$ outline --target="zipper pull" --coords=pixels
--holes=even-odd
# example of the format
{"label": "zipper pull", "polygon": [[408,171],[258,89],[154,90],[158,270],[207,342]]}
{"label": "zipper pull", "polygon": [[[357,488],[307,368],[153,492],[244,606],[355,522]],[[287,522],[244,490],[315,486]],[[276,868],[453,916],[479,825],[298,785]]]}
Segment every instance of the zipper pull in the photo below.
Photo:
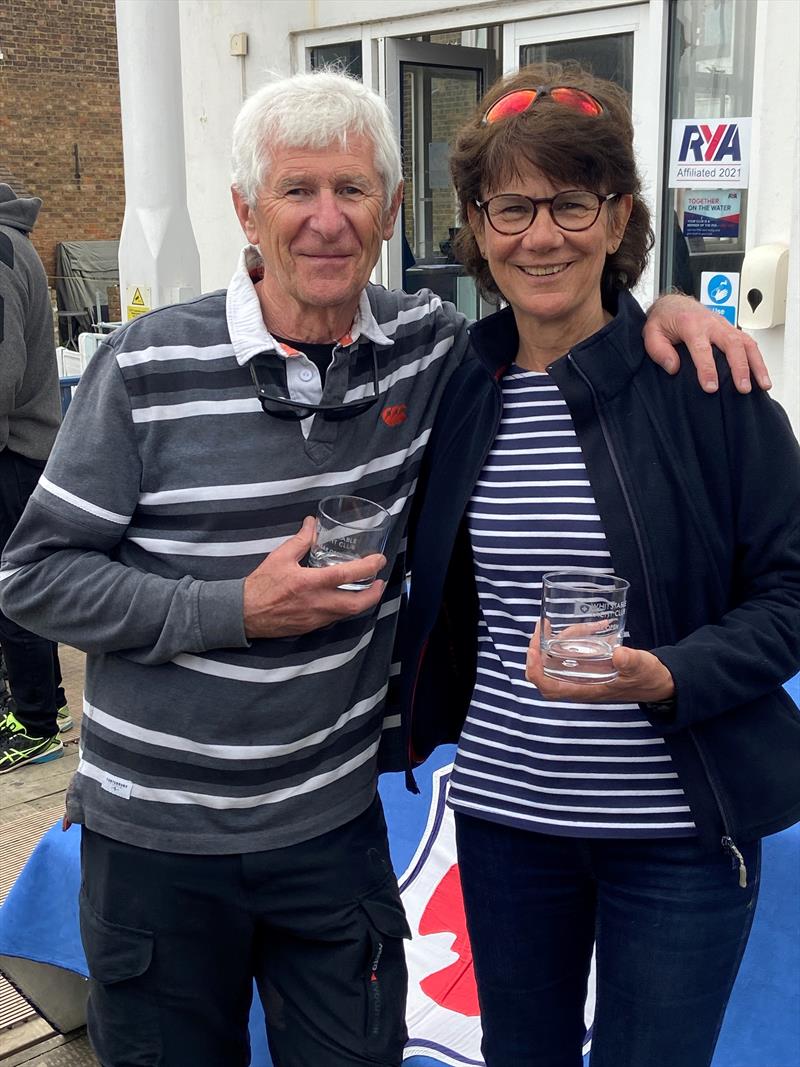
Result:
{"label": "zipper pull", "polygon": [[738,867],[739,877],[739,885],[742,889],[747,887],[747,869],[742,854],[731,837],[726,836],[721,839],[722,847],[731,857],[732,867]]}

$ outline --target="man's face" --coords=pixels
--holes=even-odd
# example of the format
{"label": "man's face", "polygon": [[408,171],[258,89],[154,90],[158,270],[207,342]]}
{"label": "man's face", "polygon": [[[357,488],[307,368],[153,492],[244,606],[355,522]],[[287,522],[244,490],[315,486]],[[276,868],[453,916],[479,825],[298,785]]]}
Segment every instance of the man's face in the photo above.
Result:
{"label": "man's face", "polygon": [[313,315],[313,309],[340,310],[345,317],[353,317],[360,295],[379,256],[382,241],[391,237],[402,194],[401,185],[387,206],[382,182],[375,168],[373,143],[365,137],[349,136],[346,150],[335,144],[323,149],[291,147],[277,149],[271,158],[266,177],[253,208],[246,204],[234,188],[233,195],[238,217],[250,243],[259,246],[265,266],[263,286],[268,300],[278,306],[291,302],[295,311]]}

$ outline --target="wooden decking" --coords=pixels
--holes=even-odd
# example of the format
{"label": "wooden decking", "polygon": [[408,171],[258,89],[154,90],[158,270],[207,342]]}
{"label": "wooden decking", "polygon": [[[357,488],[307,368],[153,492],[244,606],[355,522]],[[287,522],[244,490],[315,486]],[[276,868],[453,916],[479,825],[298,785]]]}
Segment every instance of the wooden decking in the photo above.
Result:
{"label": "wooden decking", "polygon": [[[43,765],[23,767],[0,777],[0,855],[3,859],[0,874],[0,904],[4,899],[41,836],[63,816],[65,789],[78,761],[78,740],[83,691],[84,656],[76,650],[61,646],[60,656],[65,688],[76,726],[62,737],[65,745],[65,757]],[[65,1036],[58,1035],[4,979],[0,976],[0,1062],[6,1067],[89,1067],[98,1063],[90,1050],[85,1034],[79,1031]]]}

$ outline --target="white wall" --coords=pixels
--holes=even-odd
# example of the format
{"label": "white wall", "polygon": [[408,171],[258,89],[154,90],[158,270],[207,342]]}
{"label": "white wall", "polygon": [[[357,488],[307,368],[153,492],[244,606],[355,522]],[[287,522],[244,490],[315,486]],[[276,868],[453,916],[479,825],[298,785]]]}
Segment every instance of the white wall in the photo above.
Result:
{"label": "white wall", "polygon": [[308,4],[252,3],[247,0],[189,0],[180,4],[184,119],[187,165],[187,197],[201,260],[202,289],[208,291],[227,286],[244,239],[232,208],[230,193],[230,138],[232,126],[242,101],[240,72],[242,60],[229,54],[229,43],[232,33],[248,32],[250,53],[244,61],[248,92],[259,86],[267,69],[289,74],[288,14],[290,9],[307,9]]}

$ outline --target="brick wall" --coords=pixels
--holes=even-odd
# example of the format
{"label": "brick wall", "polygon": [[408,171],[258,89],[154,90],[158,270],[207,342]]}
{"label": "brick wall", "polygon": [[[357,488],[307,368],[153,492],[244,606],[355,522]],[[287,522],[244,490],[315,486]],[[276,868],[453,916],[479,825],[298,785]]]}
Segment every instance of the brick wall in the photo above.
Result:
{"label": "brick wall", "polygon": [[[55,244],[65,240],[119,239],[124,210],[124,187],[114,0],[1,0],[0,49],[5,57],[0,62],[0,166],[3,180],[44,202],[32,239],[52,280],[55,270]],[[79,176],[76,172],[75,146],[77,144]]]}

